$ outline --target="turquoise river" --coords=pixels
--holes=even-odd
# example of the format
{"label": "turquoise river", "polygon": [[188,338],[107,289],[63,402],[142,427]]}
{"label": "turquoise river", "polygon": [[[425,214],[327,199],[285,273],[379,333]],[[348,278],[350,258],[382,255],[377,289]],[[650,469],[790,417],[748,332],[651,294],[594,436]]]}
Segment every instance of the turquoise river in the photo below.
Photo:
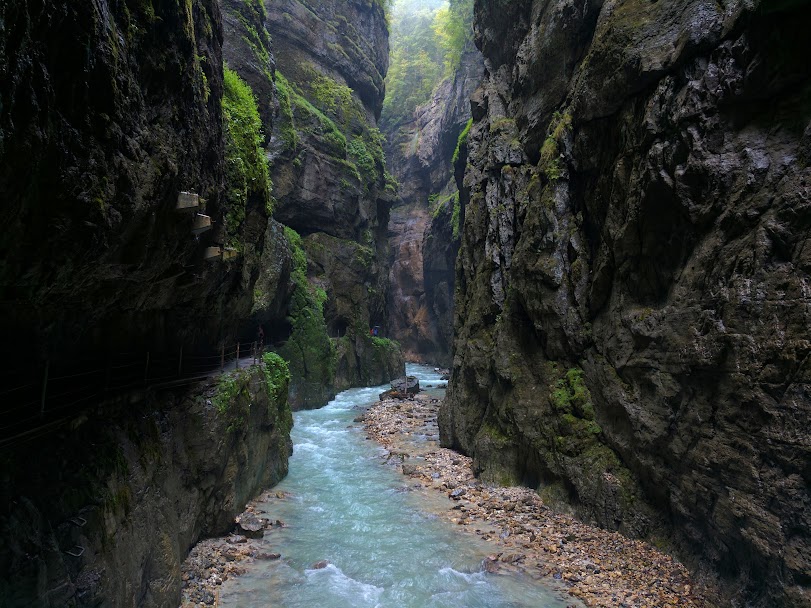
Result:
{"label": "turquoise river", "polygon": [[[559,608],[575,602],[563,600],[559,593],[523,576],[484,573],[480,563],[493,548],[472,534],[463,534],[452,525],[432,514],[428,499],[420,493],[408,491],[409,480],[392,467],[383,465],[382,448],[366,438],[361,425],[352,421],[376,400],[383,387],[348,389],[322,409],[295,413],[294,450],[288,477],[275,489],[291,494],[286,500],[258,504],[269,518],[282,520],[286,526],[266,533],[262,549],[282,554],[281,560],[250,563],[246,575],[225,581],[220,596],[219,606],[253,608]],[[408,373],[417,376],[423,385],[438,385],[441,380],[431,367],[408,365]],[[313,569],[312,565],[321,560],[329,561],[327,568]]]}

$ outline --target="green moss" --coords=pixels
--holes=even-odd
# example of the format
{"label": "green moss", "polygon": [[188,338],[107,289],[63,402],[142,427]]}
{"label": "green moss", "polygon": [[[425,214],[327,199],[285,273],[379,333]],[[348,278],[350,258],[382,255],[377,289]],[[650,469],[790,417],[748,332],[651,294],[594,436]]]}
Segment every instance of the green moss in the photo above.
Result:
{"label": "green moss", "polygon": [[377,166],[375,160],[370,153],[363,139],[358,137],[352,139],[347,148],[348,153],[355,163],[363,182],[368,185],[376,181],[378,175]]}
{"label": "green moss", "polygon": [[563,169],[562,162],[560,156],[560,145],[565,135],[571,130],[572,120],[572,115],[567,111],[562,113],[558,111],[554,113],[548,129],[547,136],[540,150],[540,158],[539,167],[546,175],[548,179],[554,181],[562,177]]}
{"label": "green moss", "polygon": [[469,134],[471,128],[473,123],[473,118],[469,119],[464,128],[458,137],[456,147],[453,154],[452,160],[452,164],[456,164],[459,158],[460,154],[460,150],[467,145],[467,141]]}
{"label": "green moss", "polygon": [[271,185],[267,159],[263,146],[264,136],[261,129],[261,122],[254,96],[249,86],[239,78],[236,72],[224,67],[224,93],[222,101],[224,126],[226,143],[226,173],[227,187],[225,199],[225,223],[228,245],[241,249],[239,230],[245,217],[247,203],[250,198],[255,198],[263,202],[265,207],[270,206],[270,195]]}
{"label": "green moss", "polygon": [[[301,90],[294,85],[277,70],[276,75],[277,90],[286,98],[285,102],[290,108],[290,122],[293,128],[298,127],[313,134],[320,136],[322,140],[329,144],[330,150],[333,155],[340,158],[345,158],[346,154],[347,138],[332,118],[328,116],[305,97]],[[294,138],[289,132],[285,134],[284,128],[282,136],[285,141],[297,139],[297,134]]]}
{"label": "green moss", "polygon": [[269,395],[272,401],[276,401],[280,399],[286,399],[287,389],[291,377],[287,362],[280,355],[272,353],[265,353],[262,358],[263,364],[263,370],[268,390]]}
{"label": "green moss", "polygon": [[552,403],[557,411],[563,413],[573,413],[586,420],[594,420],[594,410],[590,392],[583,379],[583,370],[576,367],[568,370],[563,378],[558,379],[552,392]]}
{"label": "green moss", "polygon": [[314,382],[333,387],[335,375],[334,346],[328,335],[323,311],[327,297],[326,292],[317,286],[311,284],[307,277],[307,257],[302,245],[301,237],[292,228],[286,227],[284,231],[287,238],[293,263],[291,279],[294,285],[288,319],[292,328],[292,332],[287,342],[279,350],[279,354],[287,361],[293,383]]}
{"label": "green moss", "polygon": [[221,375],[218,379],[212,402],[218,414],[227,421],[227,432],[234,432],[244,429],[247,422],[250,399],[247,393],[250,376],[247,370],[237,370]]}
{"label": "green moss", "polygon": [[275,82],[280,106],[281,119],[280,124],[280,136],[285,145],[285,149],[295,149],[299,144],[299,137],[296,130],[292,107],[290,86],[286,78],[277,70]]}
{"label": "green moss", "polygon": [[400,351],[400,345],[397,341],[387,338],[372,336],[371,340],[374,347],[380,349],[391,351]]}
{"label": "green moss", "polygon": [[385,191],[391,195],[395,195],[398,193],[400,184],[397,180],[392,174],[387,171],[384,172]]}
{"label": "green moss", "polygon": [[513,444],[513,439],[500,428],[493,424],[486,421],[481,427],[479,433],[482,436],[487,438],[495,448],[502,448]]}
{"label": "green moss", "polygon": [[332,116],[344,129],[348,129],[354,121],[359,123],[363,121],[363,110],[360,102],[355,99],[351,88],[338,82],[331,78],[322,74],[312,74],[309,86],[310,97],[314,105],[324,112]]}

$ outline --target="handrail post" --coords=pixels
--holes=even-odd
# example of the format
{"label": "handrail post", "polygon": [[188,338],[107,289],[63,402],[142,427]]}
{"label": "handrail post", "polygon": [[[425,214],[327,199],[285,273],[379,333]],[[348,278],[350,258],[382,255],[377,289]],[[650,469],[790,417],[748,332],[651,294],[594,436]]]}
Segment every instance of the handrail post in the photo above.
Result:
{"label": "handrail post", "polygon": [[146,361],[144,371],[144,384],[146,384],[148,379],[148,375],[150,360],[150,352],[148,351],[146,355]]}
{"label": "handrail post", "polygon": [[109,389],[111,373],[111,359],[108,355],[107,362],[105,372],[105,376],[104,393],[106,399]]}
{"label": "handrail post", "polygon": [[253,351],[253,364],[255,365],[257,364],[258,356],[258,344],[255,340],[252,345]]}
{"label": "handrail post", "polygon": [[180,377],[181,376],[182,368],[183,348],[181,344],[180,350],[178,364],[178,377]]}
{"label": "handrail post", "polygon": [[45,404],[47,392],[47,387],[49,372],[49,360],[46,360],[41,396],[41,403],[40,418],[44,417],[45,409]]}
{"label": "handrail post", "polygon": [[235,369],[239,369],[240,348],[240,345],[238,341],[236,348],[236,354]]}
{"label": "handrail post", "polygon": [[220,371],[222,372],[224,369],[225,349],[225,346],[223,341],[221,348],[221,352]]}

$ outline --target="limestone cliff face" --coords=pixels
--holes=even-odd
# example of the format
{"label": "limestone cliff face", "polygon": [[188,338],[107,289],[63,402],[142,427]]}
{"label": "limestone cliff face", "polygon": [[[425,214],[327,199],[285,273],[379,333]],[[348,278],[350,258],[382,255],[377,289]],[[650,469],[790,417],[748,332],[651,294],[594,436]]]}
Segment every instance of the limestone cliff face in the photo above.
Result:
{"label": "limestone cliff face", "polygon": [[[237,186],[226,182],[230,142],[223,102],[229,90],[222,75],[222,17],[217,2],[37,2],[14,0],[0,4],[0,196],[7,229],[0,238],[0,333],[19,355],[5,370],[0,468],[2,547],[0,551],[0,604],[15,606],[113,605],[166,606],[179,600],[179,562],[199,536],[223,532],[247,498],[283,476],[289,452],[290,415],[287,400],[262,390],[261,375],[245,375],[222,413],[204,398],[190,395],[145,399],[144,385],[200,374],[217,365],[221,344],[254,340],[257,321],[272,322],[285,317],[292,261],[282,229],[268,218],[267,188],[244,187],[252,195],[238,204],[230,196]],[[205,199],[198,210],[212,218],[213,229],[196,237],[191,231],[194,214],[175,210],[179,191],[193,191]],[[229,260],[206,261],[206,249],[233,243],[237,256]]]}
{"label": "limestone cliff face", "polygon": [[811,497],[809,493],[811,450],[805,422],[810,414],[808,317],[811,127],[807,25],[811,14],[804,3],[595,1],[576,5],[562,1],[477,2],[477,42],[487,61],[485,83],[474,95],[464,225],[457,278],[455,355],[449,394],[440,419],[443,442],[471,453],[480,472],[495,479],[520,480],[571,501],[583,516],[633,535],[669,532],[681,554],[697,556],[719,573],[722,588],[749,606],[804,606],[811,603]]}
{"label": "limestone cliff face", "polygon": [[0,592],[3,606],[81,607],[103,605],[146,608],[177,605],[180,600],[180,565],[191,547],[202,538],[228,532],[233,526],[233,519],[256,494],[279,481],[286,474],[288,458],[293,448],[288,435],[292,424],[285,380],[270,387],[261,368],[238,371],[228,389],[216,385],[200,386],[185,394],[167,393],[136,404],[122,404],[111,420],[82,419],[58,433],[47,445],[28,443],[5,459],[6,468],[0,486],[4,507],[0,520],[4,546],[0,554]]}
{"label": "limestone cliff face", "polygon": [[196,240],[191,233],[191,216],[174,211],[179,190],[190,190],[207,199],[206,212],[218,223],[225,212],[220,195],[223,188],[222,73],[220,13],[214,0],[196,0],[180,6],[137,2],[107,3],[36,3],[13,0],[0,7],[0,79],[0,190],[7,231],[0,237],[3,335],[24,345],[34,359],[114,351],[176,350],[180,345],[203,350],[235,331],[238,318],[251,308],[250,290],[242,287],[256,278],[255,268],[242,275],[243,259],[224,265],[204,262],[205,246],[214,244],[214,230]]}
{"label": "limestone cliff face", "polygon": [[228,67],[237,72],[250,87],[255,97],[262,122],[264,136],[268,140],[273,130],[273,115],[279,109],[273,79],[275,64],[270,36],[265,26],[266,12],[263,2],[252,2],[244,0],[219,0],[223,25],[223,60]]}
{"label": "limestone cliff face", "polygon": [[388,245],[386,235],[392,192],[387,182],[381,134],[376,128],[384,93],[383,81],[388,65],[388,33],[382,3],[369,0],[314,2],[307,0],[283,0],[267,3],[267,24],[276,58],[277,117],[270,145],[276,218],[300,234],[308,262],[306,272],[311,284],[326,295],[323,305],[326,327],[337,360],[331,370],[324,366],[302,378],[298,394],[306,395],[296,407],[321,406],[335,391],[359,384],[380,384],[402,373],[402,358],[392,349],[371,340],[369,329],[374,326],[386,327],[386,313]]}
{"label": "limestone cliff face", "polygon": [[481,53],[473,49],[463,55],[459,67],[453,77],[440,83],[429,102],[417,108],[410,123],[394,126],[387,152],[392,170],[400,185],[398,196],[393,206],[389,223],[391,258],[389,304],[390,317],[389,332],[399,340],[410,359],[430,361],[442,365],[450,365],[453,319],[454,265],[459,236],[454,240],[450,219],[457,191],[453,176],[453,157],[458,138],[470,117],[469,98],[481,81],[483,70]]}

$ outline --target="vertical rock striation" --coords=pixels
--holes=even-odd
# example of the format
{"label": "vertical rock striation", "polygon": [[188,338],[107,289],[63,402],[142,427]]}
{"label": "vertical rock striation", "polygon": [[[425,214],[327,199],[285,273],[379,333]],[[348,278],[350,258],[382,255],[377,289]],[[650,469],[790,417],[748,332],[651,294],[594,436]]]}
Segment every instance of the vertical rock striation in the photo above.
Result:
{"label": "vertical rock striation", "polygon": [[472,455],[479,472],[492,479],[522,481],[571,502],[583,516],[631,535],[670,534],[681,555],[694,555],[718,573],[722,596],[750,606],[805,606],[811,602],[811,521],[809,415],[809,262],[811,126],[807,24],[811,15],[806,3],[597,1],[576,4],[560,0],[477,3],[476,37],[485,58],[486,77],[473,98],[462,239],[457,277],[455,354],[449,395],[439,417],[443,442]]}
{"label": "vertical rock striation", "polygon": [[[174,349],[183,342],[204,348],[233,329],[242,309],[250,309],[250,297],[241,292],[240,274],[203,261],[203,252],[213,234],[194,239],[189,216],[174,210],[179,190],[192,190],[207,199],[206,212],[218,221],[222,213],[223,165],[221,38],[220,12],[213,0],[196,0],[179,6],[138,2],[71,4],[13,0],[2,5],[3,45],[0,50],[0,186],[7,229],[0,240],[3,336],[21,341],[30,357],[83,355],[127,345],[127,350]],[[224,304],[234,315],[214,315]]]}
{"label": "vertical rock striation", "polygon": [[474,49],[464,53],[454,76],[441,82],[429,102],[417,108],[410,123],[395,125],[387,152],[393,172],[400,185],[399,194],[393,207],[389,224],[391,253],[389,305],[390,317],[390,333],[400,341],[409,358],[434,362],[441,365],[450,365],[453,322],[454,263],[458,244],[458,230],[455,237],[450,220],[457,197],[457,188],[453,178],[453,158],[458,138],[470,117],[469,98],[481,81],[483,68],[481,54]]}
{"label": "vertical rock striation", "polygon": [[[186,394],[182,388],[153,400],[142,385],[203,374],[219,362],[220,344],[253,340],[256,329],[250,315],[267,322],[285,318],[291,262],[282,228],[268,220],[268,184],[230,182],[236,132],[253,145],[259,126],[232,123],[226,114],[255,111],[223,77],[221,12],[214,0],[176,2],[48,2],[13,0],[0,4],[0,194],[7,227],[0,239],[0,332],[18,352],[17,362],[4,370],[3,426],[0,489],[3,498],[0,603],[13,606],[113,605],[162,607],[180,600],[179,563],[200,535],[224,532],[248,498],[286,474],[291,418],[285,392],[267,384],[259,371],[242,374],[228,400],[215,407],[215,395]],[[193,214],[175,209],[180,190],[201,195],[199,211],[212,217],[214,228],[196,237],[192,232]],[[207,262],[205,251],[232,244],[236,258]],[[256,172],[244,159],[241,175]],[[63,376],[55,390],[52,377]]]}

